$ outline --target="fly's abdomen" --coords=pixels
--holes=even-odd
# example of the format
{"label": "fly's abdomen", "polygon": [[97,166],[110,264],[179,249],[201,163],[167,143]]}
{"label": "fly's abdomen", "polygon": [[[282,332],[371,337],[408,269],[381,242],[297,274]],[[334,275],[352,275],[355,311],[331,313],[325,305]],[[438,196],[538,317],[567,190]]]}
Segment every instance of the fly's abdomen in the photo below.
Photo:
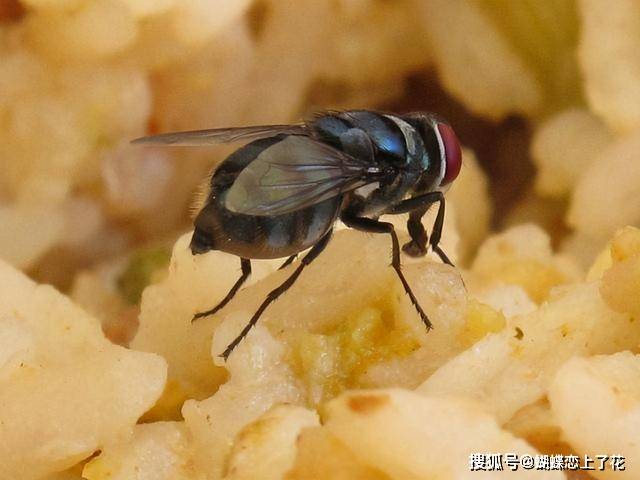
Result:
{"label": "fly's abdomen", "polygon": [[243,169],[248,165],[265,149],[280,141],[283,137],[273,137],[252,142],[236,151],[225,160],[216,171],[211,180],[211,190],[206,204],[196,218],[192,248],[196,254],[211,250],[218,250],[246,258],[266,259],[286,257],[304,250],[317,243],[335,223],[343,197],[337,196],[308,207],[288,213],[271,216],[249,215],[231,211],[225,205],[226,195]]}
{"label": "fly's abdomen", "polygon": [[317,243],[332,226],[336,220],[342,198],[336,197],[298,211],[276,216],[254,216],[235,213],[228,210],[219,202],[212,202],[203,209],[196,219],[196,235],[205,237],[210,243],[209,249],[215,249],[246,258],[265,259],[286,257],[304,250]]}

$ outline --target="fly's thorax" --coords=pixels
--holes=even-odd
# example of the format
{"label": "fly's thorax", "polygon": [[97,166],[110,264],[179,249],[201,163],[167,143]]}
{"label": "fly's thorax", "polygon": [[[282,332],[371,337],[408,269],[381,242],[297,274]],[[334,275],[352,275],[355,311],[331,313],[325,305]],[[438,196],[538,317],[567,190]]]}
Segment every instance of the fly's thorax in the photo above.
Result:
{"label": "fly's thorax", "polygon": [[350,111],[329,113],[316,118],[311,125],[317,136],[323,141],[353,156],[370,161],[382,172],[381,177],[353,191],[349,196],[350,208],[362,215],[380,215],[406,197],[414,188],[418,180],[428,166],[423,139],[416,127],[399,116],[369,111],[354,110]]}
{"label": "fly's thorax", "polygon": [[353,191],[353,193],[364,201],[367,201],[375,192],[380,189],[380,182],[375,182],[363,186]]}
{"label": "fly's thorax", "polygon": [[419,175],[418,171],[403,169],[401,170],[396,170],[395,174],[384,179],[384,180],[372,183],[359,188],[350,194],[349,208],[354,214],[374,217],[379,216],[387,212],[393,207],[399,203],[411,193]]}
{"label": "fly's thorax", "polygon": [[375,112],[360,110],[327,113],[315,119],[310,126],[320,140],[352,156],[378,164],[388,162],[398,166],[405,164],[407,160],[407,147],[403,133],[394,120],[390,116]]}

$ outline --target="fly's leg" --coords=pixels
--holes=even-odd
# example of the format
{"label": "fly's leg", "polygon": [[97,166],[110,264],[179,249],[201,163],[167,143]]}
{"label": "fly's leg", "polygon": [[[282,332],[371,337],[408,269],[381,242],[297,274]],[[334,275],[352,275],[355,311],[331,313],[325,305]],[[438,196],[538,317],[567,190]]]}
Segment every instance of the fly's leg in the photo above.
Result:
{"label": "fly's leg", "polygon": [[437,202],[439,205],[435,221],[433,226],[432,233],[428,240],[429,244],[434,252],[438,255],[443,262],[449,265],[454,266],[443,250],[438,246],[441,239],[445,213],[445,200],[442,192],[437,191],[428,193],[402,202],[392,209],[390,213],[397,214],[410,212],[410,216],[407,225],[412,241],[405,245],[403,249],[410,254],[423,251],[426,253],[426,239],[427,235],[422,224],[421,219],[428,209],[430,205]]}
{"label": "fly's leg", "polygon": [[438,255],[443,262],[449,265],[454,266],[451,261],[445,253],[439,246],[439,243],[441,238],[444,221],[445,211],[445,202],[442,193],[439,200],[439,205],[435,221],[433,226],[431,235],[429,239],[429,243],[434,252]]}
{"label": "fly's leg", "polygon": [[422,218],[428,209],[428,207],[421,207],[421,208],[411,211],[407,223],[407,228],[411,238],[411,240],[404,245],[403,244],[402,250],[410,256],[415,257],[421,257],[427,254],[427,248],[428,236],[422,223]]}
{"label": "fly's leg", "polygon": [[279,296],[289,289],[295,282],[306,266],[307,266],[324,250],[330,239],[332,231],[330,231],[321,238],[302,259],[301,263],[287,279],[280,285],[269,293],[263,302],[254,314],[250,320],[240,333],[228,346],[220,356],[226,360],[235,348],[255,325],[262,314],[272,302],[276,300]]}
{"label": "fly's leg", "polygon": [[358,217],[347,214],[343,214],[340,219],[348,226],[357,230],[372,233],[381,233],[390,234],[392,241],[392,261],[391,265],[396,272],[405,290],[428,331],[433,327],[428,317],[418,302],[402,272],[400,258],[400,248],[397,235],[392,224],[387,222],[383,222],[364,217]]}
{"label": "fly's leg", "polygon": [[196,313],[192,319],[192,322],[198,319],[214,314],[224,307],[235,295],[242,285],[247,279],[251,273],[251,264],[249,259],[241,258],[241,264],[242,274],[240,277],[232,287],[223,300],[219,302],[216,306],[211,309],[204,312]]}
{"label": "fly's leg", "polygon": [[285,268],[289,265],[297,258],[297,254],[293,254],[295,255],[291,255],[278,269],[279,270],[281,270]]}

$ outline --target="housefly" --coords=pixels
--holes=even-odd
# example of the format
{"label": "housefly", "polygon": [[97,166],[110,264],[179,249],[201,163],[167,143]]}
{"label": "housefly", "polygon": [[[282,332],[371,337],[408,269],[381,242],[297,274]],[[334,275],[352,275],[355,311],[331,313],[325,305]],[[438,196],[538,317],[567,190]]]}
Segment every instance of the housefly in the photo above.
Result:
{"label": "housefly", "polygon": [[[161,134],[137,139],[132,143],[149,145],[200,146],[231,142],[247,142],[220,164],[211,177],[206,202],[195,219],[195,229],[189,246],[194,255],[217,249],[240,257],[242,274],[225,297],[213,308],[195,315],[194,320],[217,312],[231,300],[251,273],[251,259],[288,258],[283,267],[291,263],[299,252],[310,249],[287,279],[268,295],[244,328],[222,354],[225,360],[256,323],[267,307],[295,283],[305,267],[314,261],[329,242],[335,222],[339,219],[349,227],[362,231],[389,235],[392,243],[392,265],[412,303],[428,330],[433,326],[418,302],[402,272],[399,240],[392,224],[378,219],[383,214],[409,214],[407,225],[411,239],[402,249],[411,256],[425,256],[428,246],[447,264],[453,264],[439,246],[445,213],[444,191],[457,176],[461,167],[461,150],[454,131],[447,122],[429,112],[398,115],[362,110],[325,112],[304,123],[215,129]],[[437,203],[438,209],[431,235],[427,235],[421,220],[430,206]]]}

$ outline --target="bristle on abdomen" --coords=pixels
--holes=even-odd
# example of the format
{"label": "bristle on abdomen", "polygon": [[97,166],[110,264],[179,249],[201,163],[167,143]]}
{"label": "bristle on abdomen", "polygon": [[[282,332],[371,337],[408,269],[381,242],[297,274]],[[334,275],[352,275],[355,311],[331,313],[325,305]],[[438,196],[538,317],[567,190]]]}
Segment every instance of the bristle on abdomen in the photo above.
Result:
{"label": "bristle on abdomen", "polygon": [[196,217],[205,204],[210,192],[211,179],[214,172],[216,168],[213,168],[198,186],[193,196],[193,200],[189,208],[189,214],[192,219]]}

